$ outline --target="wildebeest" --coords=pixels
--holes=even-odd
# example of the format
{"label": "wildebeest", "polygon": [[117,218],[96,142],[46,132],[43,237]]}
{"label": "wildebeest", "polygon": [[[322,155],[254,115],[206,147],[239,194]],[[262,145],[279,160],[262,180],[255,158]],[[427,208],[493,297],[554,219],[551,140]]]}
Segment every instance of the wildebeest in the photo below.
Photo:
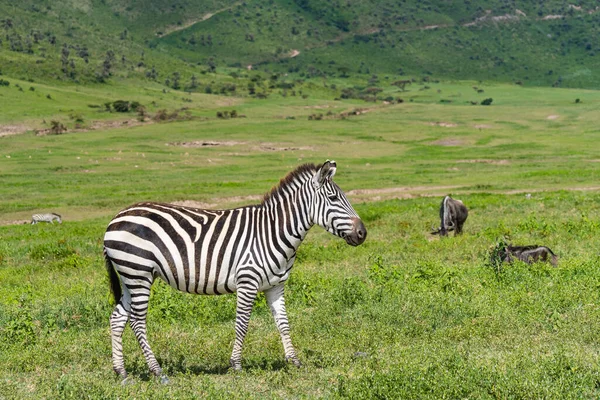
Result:
{"label": "wildebeest", "polygon": [[529,264],[537,262],[550,262],[553,266],[557,267],[557,257],[553,251],[549,247],[536,245],[518,246],[509,245],[504,242],[501,242],[493,248],[491,258],[492,256],[492,263],[504,262],[509,263],[513,262],[515,260],[519,260]]}
{"label": "wildebeest", "polygon": [[468,211],[466,206],[459,200],[453,199],[449,196],[445,196],[440,207],[440,213],[441,225],[438,229],[433,231],[432,234],[440,234],[440,236],[446,236],[448,232],[454,230],[455,236],[462,233],[463,224],[464,224],[468,216]]}

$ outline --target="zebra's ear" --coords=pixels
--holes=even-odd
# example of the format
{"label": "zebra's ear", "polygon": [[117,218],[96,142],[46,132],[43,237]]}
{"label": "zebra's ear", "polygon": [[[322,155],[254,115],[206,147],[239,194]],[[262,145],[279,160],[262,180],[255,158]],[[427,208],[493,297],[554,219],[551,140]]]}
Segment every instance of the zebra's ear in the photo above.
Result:
{"label": "zebra's ear", "polygon": [[319,189],[328,179],[332,179],[335,174],[336,170],[336,162],[334,161],[327,160],[316,172],[312,179],[314,189]]}

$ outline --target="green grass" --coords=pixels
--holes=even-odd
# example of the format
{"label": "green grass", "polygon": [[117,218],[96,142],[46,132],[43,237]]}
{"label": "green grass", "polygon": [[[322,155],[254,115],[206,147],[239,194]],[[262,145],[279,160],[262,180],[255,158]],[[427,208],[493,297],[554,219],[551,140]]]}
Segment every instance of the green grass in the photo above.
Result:
{"label": "green grass", "polygon": [[[149,104],[150,113],[187,107],[191,117],[182,121],[80,131],[71,129],[62,135],[35,136],[33,132],[0,138],[0,235],[0,398],[433,398],[594,398],[599,396],[599,221],[600,193],[597,182],[598,93],[590,90],[531,88],[486,82],[415,82],[403,91],[384,83],[384,94],[405,99],[401,104],[366,103],[358,100],[333,101],[347,84],[360,86],[366,83],[354,77],[323,82],[317,78],[297,84],[307,98],[272,92],[266,100],[162,91],[161,87],[130,79],[107,85],[37,85],[34,92],[1,87],[2,124],[27,124],[40,128],[43,119],[59,119],[73,125],[67,114],[80,113],[87,124],[135,119],[135,114],[105,113],[87,106],[121,98]],[[144,359],[130,328],[124,338],[126,366],[134,382],[122,387],[112,371],[108,320],[112,302],[102,258],[102,237],[108,221],[117,211],[137,201],[197,201],[224,207],[254,203],[289,171],[302,162],[319,163],[331,158],[339,162],[335,180],[347,193],[368,229],[368,240],[356,249],[316,227],[300,248],[286,291],[292,338],[305,367],[299,370],[285,363],[280,339],[263,296],[258,297],[243,354],[243,373],[230,372],[227,365],[234,337],[235,296],[203,297],[176,292],[159,282],[153,287],[148,323],[150,343],[172,383],[164,387],[149,375]],[[490,247],[503,237],[515,244],[544,244],[559,254],[559,267],[517,263],[494,270],[488,262]],[[470,211],[463,236],[441,240],[428,234],[437,223],[441,196],[450,193],[464,201]],[[8,224],[13,221],[28,221],[34,212],[57,211],[64,219],[63,225]],[[218,119],[215,112],[233,109],[247,118]],[[219,146],[183,147],[190,142],[219,142]],[[487,97],[493,98],[492,106],[470,105]],[[361,114],[340,118],[340,113],[362,108]],[[308,120],[309,114],[323,113],[323,120]],[[54,103],[37,93],[52,93]]]}
{"label": "green grass", "polygon": [[[428,237],[428,226],[436,222],[438,198],[356,204],[370,232],[365,245],[353,249],[316,227],[299,251],[297,264],[288,285],[287,298],[293,338],[305,367],[298,370],[284,363],[280,340],[263,298],[259,299],[252,317],[244,354],[244,372],[235,375],[226,369],[234,331],[234,296],[206,297],[178,293],[159,282],[154,287],[149,316],[149,336],[154,349],[172,382],[166,387],[149,377],[144,359],[130,330],[125,331],[126,366],[134,378],[134,385],[121,387],[111,371],[108,327],[109,295],[101,255],[101,236],[107,219],[67,222],[60,226],[15,226],[2,228],[2,279],[1,338],[2,393],[6,398],[71,397],[110,398],[136,396],[161,397],[347,397],[356,398],[401,397],[405,398],[476,397],[547,397],[576,398],[597,396],[598,364],[598,236],[600,224],[586,216],[598,214],[598,194],[557,192],[534,196],[528,201],[522,196],[469,195],[461,197],[471,208],[465,236],[433,241]],[[508,235],[514,243],[545,243],[560,256],[559,266],[513,264],[496,273],[487,263],[487,249],[501,235]]]}

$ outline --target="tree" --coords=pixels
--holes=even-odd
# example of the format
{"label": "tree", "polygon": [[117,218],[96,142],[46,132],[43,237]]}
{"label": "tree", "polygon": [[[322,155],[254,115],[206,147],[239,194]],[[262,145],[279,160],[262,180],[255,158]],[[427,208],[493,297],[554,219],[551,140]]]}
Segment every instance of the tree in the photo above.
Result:
{"label": "tree", "polygon": [[13,28],[14,26],[12,19],[8,18],[7,18],[0,21],[2,24],[3,28],[8,30],[9,29]]}
{"label": "tree", "polygon": [[106,54],[106,56],[102,64],[102,68],[101,72],[96,74],[96,78],[98,82],[104,82],[112,75],[111,70],[113,65],[114,59],[115,56],[113,51],[112,50],[108,50]]}
{"label": "tree", "polygon": [[210,57],[207,63],[210,72],[215,72],[216,70],[216,63],[213,57]]}
{"label": "tree", "polygon": [[350,70],[348,67],[342,66],[343,67],[338,67],[338,72],[340,72],[340,77],[344,78],[348,78],[349,77],[348,72],[349,74]]}
{"label": "tree", "polygon": [[103,75],[107,77],[111,75],[111,70],[113,65],[114,59],[114,53],[112,50],[108,50],[104,61],[103,64]]}
{"label": "tree", "polygon": [[192,75],[189,87],[189,89],[196,89],[198,86],[198,81],[196,76],[194,75]]}
{"label": "tree", "polygon": [[90,55],[88,50],[86,46],[85,46],[78,48],[77,54],[79,57],[83,59],[86,64],[90,63],[89,62],[89,57]]}
{"label": "tree", "polygon": [[151,70],[146,72],[146,77],[147,77],[153,80],[156,80],[158,76],[158,74],[154,66],[153,65]]}
{"label": "tree", "polygon": [[180,76],[179,72],[173,72],[172,77],[172,88],[176,90],[180,89],[180,87],[181,87],[179,82],[180,78]]}
{"label": "tree", "polygon": [[69,58],[70,52],[66,43],[62,46],[61,53],[61,71],[66,75],[68,74],[68,70]]}
{"label": "tree", "polygon": [[412,84],[412,81],[410,80],[399,80],[394,82],[391,84],[398,87],[403,91],[404,91],[407,84]]}

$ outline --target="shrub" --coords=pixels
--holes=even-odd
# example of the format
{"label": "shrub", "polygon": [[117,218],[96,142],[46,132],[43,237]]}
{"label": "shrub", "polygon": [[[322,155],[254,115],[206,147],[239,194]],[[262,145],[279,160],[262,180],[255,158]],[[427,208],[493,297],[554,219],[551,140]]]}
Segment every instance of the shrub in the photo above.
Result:
{"label": "shrub", "polygon": [[138,121],[143,122],[144,122],[146,118],[148,115],[144,106],[141,105],[136,108],[136,109],[138,117],[137,116]]}
{"label": "shrub", "polygon": [[125,112],[129,112],[131,108],[130,102],[121,100],[118,100],[114,102],[113,101],[112,105],[115,111],[124,113]]}
{"label": "shrub", "polygon": [[492,98],[488,98],[484,99],[481,103],[481,105],[491,105],[491,104],[493,100]]}
{"label": "shrub", "polygon": [[51,123],[50,133],[53,134],[61,134],[67,131],[67,129],[62,123],[58,121],[52,120]]}
{"label": "shrub", "polygon": [[172,111],[174,112],[170,113],[165,109],[162,109],[157,111],[157,112],[153,118],[156,121],[164,121],[177,119],[179,115],[177,111]]}

